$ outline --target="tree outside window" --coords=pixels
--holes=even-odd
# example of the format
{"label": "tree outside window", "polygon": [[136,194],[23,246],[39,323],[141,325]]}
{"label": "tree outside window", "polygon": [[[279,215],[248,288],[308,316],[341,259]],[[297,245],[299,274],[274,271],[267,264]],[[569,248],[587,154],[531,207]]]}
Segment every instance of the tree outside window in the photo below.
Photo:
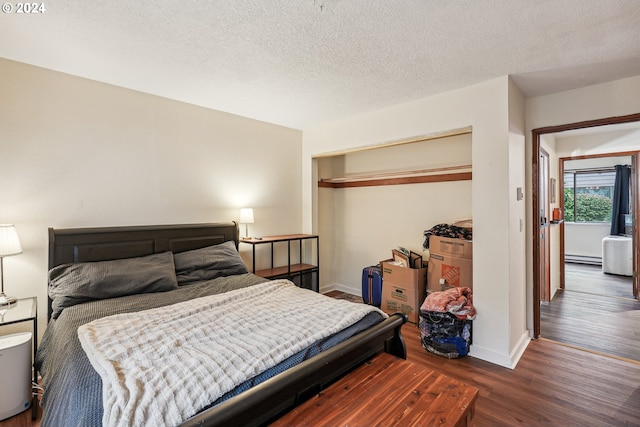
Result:
{"label": "tree outside window", "polygon": [[605,170],[586,170],[566,171],[564,175],[564,197],[565,221],[572,222],[611,222],[612,208],[612,202],[615,180],[615,170],[609,169]]}

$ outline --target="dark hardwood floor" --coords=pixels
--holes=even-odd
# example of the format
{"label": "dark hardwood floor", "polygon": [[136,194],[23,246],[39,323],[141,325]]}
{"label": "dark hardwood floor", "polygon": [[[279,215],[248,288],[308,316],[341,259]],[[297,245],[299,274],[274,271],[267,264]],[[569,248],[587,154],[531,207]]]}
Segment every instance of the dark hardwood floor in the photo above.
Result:
{"label": "dark hardwood floor", "polygon": [[541,336],[545,338],[581,348],[628,359],[640,361],[640,302],[633,299],[630,277],[603,274],[598,266],[566,264],[566,289],[558,291],[550,303],[541,303]]}
{"label": "dark hardwood floor", "polygon": [[[407,324],[402,327],[407,347],[409,361],[433,369],[478,388],[480,392],[476,405],[474,427],[527,426],[640,426],[640,363],[605,356],[584,351],[542,339],[532,341],[515,369],[504,368],[472,357],[448,359],[429,353],[421,347],[419,330],[415,324]],[[29,410],[17,416],[1,422],[0,426],[33,427],[39,426],[39,419],[32,423]],[[358,297],[340,296],[360,302]]]}
{"label": "dark hardwood floor", "polygon": [[633,298],[632,277],[605,273],[602,272],[602,267],[598,265],[594,265],[573,263],[565,263],[565,290],[599,295],[614,296],[628,298]]}
{"label": "dark hardwood floor", "polygon": [[[438,371],[478,388],[480,392],[477,402],[473,425],[477,427],[524,426],[640,426],[640,363],[606,356],[581,350],[544,339],[532,341],[514,370],[502,367],[471,357],[448,359],[427,352],[421,346],[419,328],[413,324],[406,324],[402,328],[408,351],[408,360]],[[361,298],[331,291],[330,296],[361,302]]]}
{"label": "dark hardwood floor", "polygon": [[474,427],[532,426],[640,426],[640,364],[587,352],[546,340],[538,339],[531,342],[514,370],[505,368],[470,357],[449,360],[426,352],[420,345],[419,330],[415,325],[407,324],[402,327],[408,350],[408,360],[426,366],[478,388],[480,393],[476,402]]}

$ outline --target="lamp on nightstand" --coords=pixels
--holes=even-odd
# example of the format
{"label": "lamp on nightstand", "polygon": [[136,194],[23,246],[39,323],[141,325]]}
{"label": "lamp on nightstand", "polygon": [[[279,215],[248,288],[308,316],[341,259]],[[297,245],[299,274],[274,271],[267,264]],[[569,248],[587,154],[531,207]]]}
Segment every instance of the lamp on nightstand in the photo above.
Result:
{"label": "lamp on nightstand", "polygon": [[6,306],[14,303],[18,300],[14,297],[9,297],[5,295],[4,290],[3,265],[3,257],[22,253],[22,248],[14,225],[10,224],[0,224],[0,284],[1,288],[0,299],[0,306]]}
{"label": "lamp on nightstand", "polygon": [[240,221],[239,219],[240,224],[245,224],[245,234],[246,232],[245,238],[249,239],[248,232],[248,224],[250,223],[254,223],[254,216],[253,209],[251,208],[241,208],[240,211]]}

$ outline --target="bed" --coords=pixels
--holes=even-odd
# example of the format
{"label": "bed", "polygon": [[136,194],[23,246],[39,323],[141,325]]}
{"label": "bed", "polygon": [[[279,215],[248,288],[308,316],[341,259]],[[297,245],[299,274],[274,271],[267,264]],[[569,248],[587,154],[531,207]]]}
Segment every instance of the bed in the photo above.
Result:
{"label": "bed", "polygon": [[[49,323],[38,349],[36,364],[45,390],[41,400],[44,427],[60,425],[89,427],[95,425],[138,425],[141,417],[161,425],[202,426],[233,425],[264,425],[340,378],[375,354],[383,351],[406,359],[406,350],[400,331],[407,318],[402,314],[387,316],[376,310],[361,311],[368,306],[331,299],[281,280],[270,281],[247,272],[238,254],[238,224],[229,223],[66,229],[49,229]],[[223,370],[223,379],[213,381],[205,375]],[[174,392],[165,384],[178,381]],[[277,356],[271,345],[285,350]],[[301,317],[288,319],[292,312]],[[125,348],[122,341],[134,342]],[[314,327],[302,328],[308,322]]]}

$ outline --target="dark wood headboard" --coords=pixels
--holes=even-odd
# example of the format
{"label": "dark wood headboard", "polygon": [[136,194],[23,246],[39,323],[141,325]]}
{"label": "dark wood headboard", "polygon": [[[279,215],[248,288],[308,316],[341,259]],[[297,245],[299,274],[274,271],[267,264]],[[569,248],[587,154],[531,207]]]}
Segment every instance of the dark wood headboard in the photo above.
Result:
{"label": "dark wood headboard", "polygon": [[[49,269],[62,264],[71,263],[103,261],[144,256],[169,251],[177,253],[222,243],[226,241],[234,241],[237,249],[239,240],[239,231],[237,222],[228,222],[224,223],[216,223],[173,225],[130,226],[98,228],[49,229]],[[49,315],[51,312],[51,300],[49,300]]]}

